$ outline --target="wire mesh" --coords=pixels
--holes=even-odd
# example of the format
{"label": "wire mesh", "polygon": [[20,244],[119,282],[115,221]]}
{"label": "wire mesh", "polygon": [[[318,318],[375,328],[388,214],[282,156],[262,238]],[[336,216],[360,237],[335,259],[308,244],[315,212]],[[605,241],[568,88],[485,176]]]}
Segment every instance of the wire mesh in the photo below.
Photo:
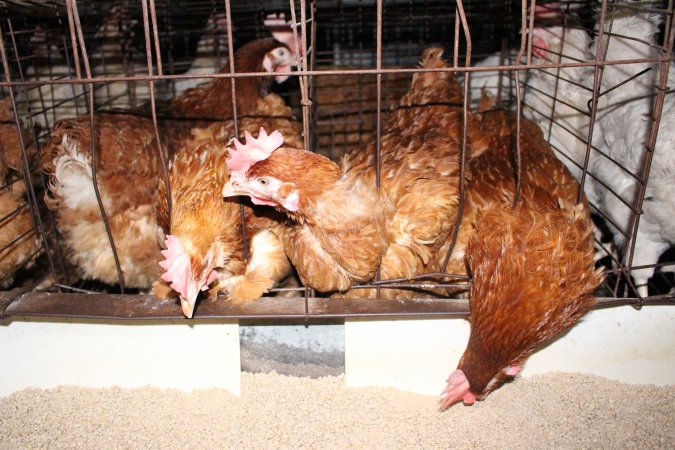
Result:
{"label": "wire mesh", "polygon": [[[673,45],[672,5],[578,1],[560,2],[371,0],[246,2],[232,1],[136,1],[83,3],[70,0],[39,3],[5,1],[0,5],[3,58],[1,135],[3,185],[0,189],[0,286],[79,292],[145,292],[151,285],[131,281],[128,252],[113,231],[120,212],[96,182],[101,149],[96,130],[102,113],[129,114],[147,119],[154,139],[148,149],[161,163],[155,175],[164,185],[170,212],[172,199],[167,170],[171,140],[161,127],[205,128],[215,120],[231,123],[233,135],[239,135],[242,116],[238,114],[242,80],[271,77],[260,70],[243,72],[235,66],[235,50],[253,40],[271,36],[265,22],[269,14],[285,12],[297,39],[297,68],[285,83],[272,85],[302,125],[304,146],[335,161],[373,140],[377,146],[376,173],[379,187],[381,131],[411,82],[424,48],[442,46],[464,88],[464,125],[490,92],[499,106],[537,123],[558,157],[580,182],[579,200],[587,196],[596,226],[596,258],[606,269],[605,282],[595,295],[609,298],[672,299],[675,258],[671,237],[662,229],[663,191],[673,167],[661,167],[660,150],[672,127],[672,95],[668,87]],[[41,172],[42,147],[50,140],[59,119],[88,116],[91,150],[91,179],[98,209],[99,238],[106,241],[116,274],[103,279],[88,275],[58,225],[62,217],[42,199],[50,177]],[[381,280],[358,284],[357,289],[412,289],[424,295],[430,287],[445,287],[454,295],[465,296],[471,279],[445,271],[461,222],[464,193],[464,166],[468,153],[464,126],[459,210],[449,251],[440,272],[405,279]],[[232,117],[167,118],[164,107],[191,88],[228,79]],[[622,28],[625,18],[650,12],[655,36],[629,37]],[[612,131],[607,122],[636,109],[642,116],[628,127],[632,136]],[[306,318],[314,291],[301,287],[280,289],[278,294],[304,296]],[[630,49],[616,48],[618,43],[630,42]],[[622,154],[613,143],[625,142]],[[250,256],[245,236],[244,257]],[[242,234],[246,232],[242,205]],[[522,175],[517,162],[516,180]]]}

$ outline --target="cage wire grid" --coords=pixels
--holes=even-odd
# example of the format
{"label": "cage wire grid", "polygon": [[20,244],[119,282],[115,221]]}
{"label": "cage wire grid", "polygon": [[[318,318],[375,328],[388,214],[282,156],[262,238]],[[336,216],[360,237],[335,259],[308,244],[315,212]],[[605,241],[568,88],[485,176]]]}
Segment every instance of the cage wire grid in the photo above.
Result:
{"label": "cage wire grid", "polygon": [[[156,105],[167,91],[175,94],[175,83],[193,79],[232,79],[233,127],[238,136],[236,81],[248,77],[266,77],[267,73],[234,71],[233,50],[249,40],[266,36],[264,20],[269,12],[286,12],[300,48],[298,66],[280,93],[301,120],[305,146],[334,159],[374,137],[376,144],[376,186],[380,184],[381,128],[415,72],[448,70],[464,81],[463,134],[460,158],[460,208],[442,270],[405,279],[377,279],[354,288],[369,289],[445,287],[459,294],[468,292],[471,277],[445,272],[457,236],[464,202],[467,142],[466,127],[468,111],[475,110],[481,89],[470,78],[498,73],[497,104],[516,110],[519,119],[527,109],[549,121],[543,134],[550,140],[553,127],[560,126],[585,147],[586,157],[581,165],[562,148],[551,145],[560,159],[569,159],[581,172],[579,198],[581,202],[585,183],[597,181],[630,210],[630,224],[624,236],[628,244],[620,255],[596,238],[597,244],[612,260],[596,307],[674,303],[672,291],[642,297],[631,281],[632,261],[655,143],[668,90],[668,71],[673,58],[673,1],[660,7],[602,1],[598,6],[597,42],[623,36],[611,31],[612,18],[619,7],[663,15],[661,45],[633,38],[640,45],[660,48],[660,56],[635,60],[607,61],[601,50],[590,59],[577,58],[564,50],[548,49],[549,61],[534,61],[538,45],[533,37],[535,10],[542,2],[347,1],[209,2],[189,2],[192,19],[180,14],[187,3],[148,0],[116,2],[121,13],[108,20],[113,3],[95,2],[86,8],[75,0],[50,2],[1,1],[0,46],[3,66],[2,93],[12,112],[1,124],[14,126],[21,150],[20,163],[10,167],[0,197],[22,181],[26,188],[25,200],[0,218],[0,225],[26,213],[31,226],[3,246],[0,257],[22,241],[32,240],[36,247],[22,263],[27,269],[7,272],[0,295],[0,316],[22,315],[136,319],[181,317],[175,300],[162,300],[125,288],[124,275],[105,208],[95,182],[97,147],[92,139],[92,175],[95,193],[117,269],[118,286],[101,286],[75,279],[59,245],[54,216],[44,205],[41,197],[47,181],[43,173],[33,177],[35,161],[61,106],[70,105],[75,114],[88,114],[93,136],[95,113],[148,103],[156,138],[160,142]],[[397,300],[323,298],[307,287],[272,289],[282,294],[242,305],[224,301],[199,303],[196,318],[285,318],[306,320],[339,317],[434,316],[468,316],[468,301],[464,298]],[[601,96],[600,87],[605,66],[658,63],[658,72],[645,155],[638,173],[634,173],[592,142]],[[625,199],[588,170],[590,152],[597,152],[639,183],[635,199]],[[581,19],[594,9],[595,2],[562,2],[562,30],[593,30]],[[208,73],[186,74],[204,36],[212,39],[216,62]],[[415,66],[424,48],[435,44],[445,46],[451,69],[424,69]],[[588,134],[582,136],[555,118],[556,108],[562,104],[589,118]],[[557,95],[563,83],[572,83],[589,93],[587,110],[566,102]],[[553,93],[538,89],[527,82],[535,71],[555,78]],[[592,87],[570,80],[562,71],[592,68]],[[539,110],[527,100],[533,95],[547,97],[552,103],[548,111]],[[520,141],[516,141],[516,201],[520,182]],[[497,65],[471,65],[498,50]],[[164,181],[168,187],[167,155],[158,147]],[[106,26],[125,31],[124,38],[106,36]],[[592,212],[610,224],[613,220],[591,203]],[[659,268],[673,266],[673,257],[653,266]],[[57,89],[68,89],[66,98],[56,100]],[[48,41],[46,53],[35,50]],[[31,91],[37,94],[37,101],[29,100]],[[29,276],[34,271],[42,274],[37,278]],[[121,95],[111,92],[122,86]],[[38,74],[37,66],[48,69]]]}

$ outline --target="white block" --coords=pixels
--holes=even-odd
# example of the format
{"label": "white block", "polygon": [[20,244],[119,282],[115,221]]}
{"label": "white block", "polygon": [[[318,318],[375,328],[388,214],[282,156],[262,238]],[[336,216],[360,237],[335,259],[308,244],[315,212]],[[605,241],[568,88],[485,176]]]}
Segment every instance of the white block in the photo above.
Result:
{"label": "white block", "polygon": [[675,384],[675,306],[647,306],[638,311],[630,306],[593,311],[586,316],[567,334],[532,356],[524,367],[523,377],[553,371],[567,371],[597,375],[626,383],[666,385]]}
{"label": "white block", "polygon": [[[558,371],[592,374],[628,383],[665,385],[675,383],[675,309],[671,306],[647,306],[639,312],[630,307],[624,307],[593,311],[561,338],[534,354],[525,365],[522,376]],[[368,386],[392,387],[422,394],[437,395],[442,391],[448,374],[454,369],[466,346],[469,334],[469,323],[462,319],[426,319],[418,320],[373,321],[351,320],[345,322],[345,356],[346,384],[353,387]]]}
{"label": "white block", "polygon": [[60,385],[73,385],[85,387],[138,387],[148,385],[164,388],[170,387],[188,391],[197,388],[223,387],[237,396],[240,392],[239,324],[190,321],[153,321],[131,322],[125,321],[33,320],[0,321],[0,347],[2,354],[0,368],[0,396],[29,387],[50,388]]}
{"label": "white block", "polygon": [[347,386],[352,387],[374,386],[391,387],[427,395],[438,395],[443,390],[447,376],[456,366],[458,360],[465,348],[469,333],[469,322],[462,319],[420,319],[385,321],[357,320],[345,320],[345,381]]}

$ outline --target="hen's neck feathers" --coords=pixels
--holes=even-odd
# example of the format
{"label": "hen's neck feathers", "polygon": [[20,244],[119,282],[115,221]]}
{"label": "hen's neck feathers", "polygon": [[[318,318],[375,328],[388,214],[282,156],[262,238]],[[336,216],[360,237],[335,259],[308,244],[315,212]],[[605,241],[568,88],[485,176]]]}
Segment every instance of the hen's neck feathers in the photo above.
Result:
{"label": "hen's neck feathers", "polygon": [[[194,118],[209,118],[226,119],[232,117],[232,95],[231,80],[227,78],[218,78],[209,83],[190,89],[180,96],[174,99],[172,103],[172,108],[175,114],[179,116]],[[285,45],[274,39],[259,39],[246,44],[235,52],[235,73],[256,72],[263,72],[262,62],[266,54],[273,49]],[[257,100],[266,94],[273,79],[269,77],[247,77],[235,79],[236,88],[237,110],[239,115],[248,115],[255,109]],[[220,69],[219,73],[230,73],[229,64]]]}
{"label": "hen's neck feathers", "polygon": [[[170,223],[165,225],[172,234],[186,241],[184,245],[194,250],[194,254],[203,255],[213,243],[234,243],[241,240],[238,227],[236,227],[238,206],[228,202],[224,203],[220,194],[222,186],[229,178],[229,173],[226,167],[227,152],[224,147],[206,144],[177,155],[170,168],[172,203]],[[165,197],[162,187],[158,196],[161,202],[160,211],[166,210]],[[236,248],[236,246],[229,245],[225,248]]]}

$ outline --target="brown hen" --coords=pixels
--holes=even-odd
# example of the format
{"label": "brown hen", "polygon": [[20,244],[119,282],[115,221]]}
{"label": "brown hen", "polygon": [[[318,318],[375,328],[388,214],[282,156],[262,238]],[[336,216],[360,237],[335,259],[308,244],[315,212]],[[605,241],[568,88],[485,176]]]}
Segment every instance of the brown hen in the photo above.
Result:
{"label": "brown hen", "polygon": [[[155,206],[157,191],[161,179],[161,161],[152,122],[142,117],[112,114],[97,114],[95,118],[96,141],[98,160],[96,170],[98,188],[107,216],[126,286],[136,288],[147,288],[158,278],[161,245],[163,234],[155,219]],[[68,258],[82,278],[102,281],[109,284],[117,284],[118,277],[114,258],[94,190],[92,175],[92,138],[89,115],[63,120],[54,125],[50,139],[43,145],[42,168],[49,177],[48,191],[45,195],[46,204],[56,215],[57,227],[67,251]]]}
{"label": "brown hen", "polygon": [[10,286],[14,280],[15,273],[19,268],[32,266],[41,253],[41,240],[35,233],[31,211],[26,194],[26,187],[24,179],[24,167],[22,157],[22,140],[26,149],[29,168],[29,176],[33,179],[33,164],[36,156],[32,138],[27,130],[17,128],[10,97],[0,100],[0,287],[5,288]]}
{"label": "brown hen", "polygon": [[[169,215],[162,184],[160,191],[158,208],[160,223],[167,234],[163,280],[179,293],[183,310],[187,317],[192,317],[198,292],[209,288],[209,296],[214,298],[222,291],[233,301],[257,299],[276,283],[286,277],[290,271],[290,266],[278,236],[280,224],[279,218],[265,209],[245,207],[245,229],[250,255],[248,261],[244,259],[240,204],[230,200],[222,201],[221,188],[229,179],[230,174],[226,164],[227,154],[226,145],[234,135],[233,122],[219,122],[204,128],[195,128],[185,147],[177,154],[171,164],[169,175],[172,198],[172,209]],[[279,96],[272,94],[258,100],[251,116],[243,117],[239,122],[239,133],[257,132],[261,126],[282,129],[294,145],[302,146],[300,125]],[[157,283],[155,293],[164,297],[163,283]]]}
{"label": "brown hen", "polygon": [[[160,222],[166,233],[165,259],[160,263],[165,272],[161,279],[179,294],[183,311],[188,318],[192,317],[199,292],[208,289],[210,298],[215,298],[219,292],[225,292],[231,301],[239,301],[258,298],[290,272],[290,265],[274,229],[277,223],[274,219],[255,214],[253,208],[245,207],[245,216],[247,243],[251,253],[248,262],[244,259],[240,209],[240,204],[233,201],[224,201],[220,194],[221,188],[229,179],[229,172],[226,165],[227,151],[224,145],[217,143],[204,143],[196,147],[187,147],[176,155],[170,166],[170,179],[172,207],[169,215],[164,188],[160,189],[158,209]],[[162,289],[163,283],[158,283],[155,288],[157,295],[164,296]]]}
{"label": "brown hen", "polygon": [[[411,90],[382,132],[381,189],[374,188],[375,151],[372,143],[362,152],[346,156],[341,167],[317,155],[284,147],[277,138],[261,145],[240,145],[230,151],[231,181],[224,187],[224,195],[248,194],[254,203],[271,205],[283,210],[294,221],[284,231],[284,247],[305,285],[324,291],[349,289],[354,282],[372,279],[379,264],[383,278],[406,277],[436,271],[449,250],[449,232],[456,218],[458,199],[457,164],[461,146],[462,98],[456,81],[448,71],[415,75]],[[515,375],[526,358],[538,347],[571,326],[593,303],[592,291],[601,280],[594,268],[591,221],[585,203],[575,206],[579,186],[561,162],[556,159],[537,126],[523,118],[521,130],[522,183],[518,207],[513,210],[516,180],[514,165],[516,118],[511,112],[489,111],[467,117],[469,175],[466,202],[456,247],[450,261],[450,272],[465,274],[469,266],[473,275],[471,316],[472,332],[469,345],[457,371],[451,375],[441,404],[444,409],[462,398],[467,404],[489,392],[506,377]],[[428,49],[422,58],[425,68],[446,68],[438,49]],[[383,295],[409,295],[403,292]]]}
{"label": "brown hen", "polygon": [[[256,204],[272,205],[283,210],[292,220],[283,233],[284,247],[304,284],[323,292],[348,291],[354,283],[373,280],[379,267],[383,278],[409,277],[436,268],[436,254],[448,237],[457,208],[458,164],[458,147],[461,142],[462,109],[460,87],[448,72],[416,73],[410,92],[405,96],[383,131],[381,149],[381,187],[377,189],[375,166],[376,146],[374,141],[361,150],[346,156],[340,166],[312,152],[284,147],[256,159],[256,148],[247,149],[252,159],[235,168],[231,182],[225,186],[224,195],[249,195]],[[423,67],[432,68],[444,66],[439,49],[429,49],[423,56]],[[387,296],[418,296],[416,292],[382,291]],[[232,162],[247,157],[240,151],[232,151]],[[359,291],[348,295],[361,296],[376,293]]]}
{"label": "brown hen", "polygon": [[594,268],[592,225],[586,202],[575,205],[579,186],[568,170],[553,154],[540,129],[532,122],[522,118],[520,138],[522,171],[520,198],[517,207],[513,208],[516,178],[514,165],[516,118],[512,112],[490,111],[476,116],[470,134],[475,158],[470,161],[471,180],[468,184],[468,196],[457,245],[452,255],[450,270],[463,271],[467,264],[472,275],[471,304],[471,332],[469,342],[456,371],[451,374],[441,400],[441,408],[445,409],[461,399],[466,405],[483,398],[507,379],[518,374],[525,360],[539,347],[569,328],[590,309],[594,302],[592,293],[601,280],[600,272]]}
{"label": "brown hen", "polygon": [[[233,120],[232,81],[228,78],[217,78],[209,82],[187,90],[164,106],[158,106],[163,136],[162,140],[172,153],[180,150],[190,136],[192,128],[207,128],[210,123]],[[238,119],[253,114],[258,106],[258,100],[267,96],[273,80],[280,83],[287,79],[292,66],[296,61],[293,53],[288,46],[288,41],[282,42],[271,38],[251,41],[236,51],[234,55],[235,72],[267,72],[280,74],[273,77],[247,77],[237,78],[235,82],[237,111]],[[229,73],[229,65],[222,68],[218,73]]]}

